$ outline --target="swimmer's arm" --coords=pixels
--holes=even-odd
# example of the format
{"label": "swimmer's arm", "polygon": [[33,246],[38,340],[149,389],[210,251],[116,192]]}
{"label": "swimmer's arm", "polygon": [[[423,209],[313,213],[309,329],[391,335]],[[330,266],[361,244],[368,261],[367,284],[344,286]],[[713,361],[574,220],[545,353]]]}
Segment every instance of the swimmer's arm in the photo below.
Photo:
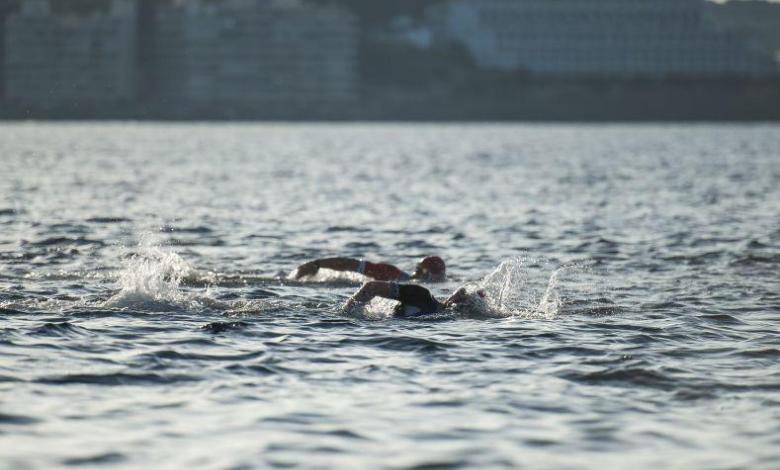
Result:
{"label": "swimmer's arm", "polygon": [[394,300],[398,300],[398,289],[397,284],[391,282],[377,281],[371,281],[366,283],[347,301],[343,307],[343,311],[350,311],[356,304],[369,302],[375,297],[381,297]]}
{"label": "swimmer's arm", "polygon": [[299,279],[303,277],[316,274],[320,268],[324,268],[339,271],[349,271],[358,272],[360,265],[360,261],[355,259],[347,258],[330,258],[318,259],[304,264],[298,267],[294,278]]}
{"label": "swimmer's arm", "polygon": [[297,268],[295,278],[299,279],[303,277],[316,274],[320,268],[330,269],[336,271],[345,271],[359,273],[371,278],[381,281],[402,280],[409,277],[396,266],[384,263],[374,263],[351,258],[336,257],[332,258],[319,259],[305,264]]}

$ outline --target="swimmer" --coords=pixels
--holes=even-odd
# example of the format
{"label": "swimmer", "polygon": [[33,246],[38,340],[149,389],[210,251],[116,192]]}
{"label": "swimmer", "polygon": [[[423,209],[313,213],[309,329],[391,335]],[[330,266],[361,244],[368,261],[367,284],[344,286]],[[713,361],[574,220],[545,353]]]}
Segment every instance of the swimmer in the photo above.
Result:
{"label": "swimmer", "polygon": [[441,312],[446,308],[474,303],[485,303],[486,292],[480,289],[475,292],[476,296],[470,295],[463,286],[457,290],[444,302],[440,302],[424,287],[413,284],[400,284],[395,282],[371,281],[364,284],[345,304],[342,308],[345,312],[352,310],[356,305],[368,303],[375,297],[380,297],[395,300],[399,302],[394,311],[394,316],[401,318],[409,318]]}
{"label": "swimmer", "polygon": [[333,270],[359,273],[378,281],[406,281],[412,279],[434,282],[444,281],[446,276],[446,269],[444,261],[439,256],[428,256],[421,259],[416,266],[414,273],[410,275],[391,264],[367,262],[369,261],[347,258],[334,258],[318,259],[304,264],[298,267],[294,275],[295,279],[316,274],[320,268],[324,268]]}

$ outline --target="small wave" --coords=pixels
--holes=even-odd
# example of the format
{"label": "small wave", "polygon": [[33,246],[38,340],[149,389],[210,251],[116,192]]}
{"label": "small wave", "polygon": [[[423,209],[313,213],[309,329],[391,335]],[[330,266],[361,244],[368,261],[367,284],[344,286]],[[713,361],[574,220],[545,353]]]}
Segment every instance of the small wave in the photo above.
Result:
{"label": "small wave", "polygon": [[363,440],[367,441],[372,439],[368,437],[349,429],[335,429],[327,430],[311,429],[307,429],[305,432],[308,434],[323,436],[331,436],[335,437],[348,439],[353,440]]}
{"label": "small wave", "polygon": [[99,374],[95,373],[69,374],[42,377],[36,380],[37,383],[61,385],[76,384],[102,385],[106,386],[129,385],[170,384],[172,383],[197,381],[198,379],[188,375],[180,374],[171,374],[165,375],[153,373],[119,373],[113,373]]}
{"label": "small wave", "polygon": [[[210,271],[193,270],[182,278],[182,286],[191,287],[208,287],[239,288],[257,286],[273,286],[302,284],[306,283],[294,279],[294,272],[288,275],[287,273],[281,272],[276,276],[265,276],[254,274],[236,274],[222,273]],[[257,294],[267,297],[277,296],[277,294],[269,290],[257,289]]]}
{"label": "small wave", "polygon": [[12,308],[11,308],[4,306],[0,306],[0,315],[25,315],[29,313],[27,312],[26,312]]}
{"label": "small wave", "polygon": [[182,227],[170,225],[164,225],[158,229],[162,232],[190,233],[191,234],[203,234],[212,233],[213,231],[211,228],[203,226],[187,227]]}
{"label": "small wave", "polygon": [[740,256],[728,263],[733,266],[743,266],[747,267],[756,266],[774,265],[780,263],[780,254],[756,254],[752,253]]}
{"label": "small wave", "polygon": [[62,464],[69,466],[96,465],[115,464],[126,460],[126,458],[123,454],[114,452],[105,453],[83,457],[74,457],[63,460]]}
{"label": "small wave", "polygon": [[393,245],[400,251],[410,251],[415,250],[423,252],[431,252],[440,251],[441,247],[430,243],[429,241],[422,239],[411,239],[397,242]]}
{"label": "small wave", "polygon": [[91,334],[93,333],[89,330],[66,321],[65,322],[53,323],[46,323],[30,332],[31,335],[38,336],[50,336],[57,337],[62,336],[85,335]]}
{"label": "small wave", "polygon": [[194,246],[209,246],[216,247],[225,246],[226,242],[219,238],[207,238],[200,236],[193,239],[177,238],[171,238],[167,241],[170,245],[175,246],[189,247]]}
{"label": "small wave", "polygon": [[379,249],[381,247],[377,243],[373,242],[367,242],[358,241],[354,242],[345,243],[345,247],[348,248],[359,251],[363,251]]}
{"label": "small wave", "polygon": [[384,337],[364,339],[345,339],[340,341],[340,345],[358,345],[375,347],[379,349],[395,351],[416,352],[434,352],[443,351],[451,347],[449,344],[424,338],[409,336],[393,336],[391,337]]}
{"label": "small wave", "polygon": [[40,420],[36,418],[28,416],[0,413],[0,424],[21,425],[26,425],[35,424],[40,422]]}
{"label": "small wave", "polygon": [[259,351],[231,354],[210,354],[187,351],[179,351],[171,349],[163,349],[155,352],[140,354],[138,357],[138,362],[141,363],[158,360],[179,361],[242,361],[256,359],[264,355],[265,351]]}
{"label": "small wave", "polygon": [[336,226],[327,227],[326,232],[332,233],[347,232],[361,233],[370,231],[370,229],[365,227],[357,226],[336,225]]}
{"label": "small wave", "polygon": [[678,255],[662,256],[662,260],[674,263],[683,263],[687,265],[702,265],[711,263],[721,258],[725,253],[721,251],[706,251],[708,252],[682,254]]}
{"label": "small wave", "polygon": [[127,218],[121,217],[92,217],[87,219],[86,218],[86,222],[91,223],[107,224],[118,223],[122,223],[131,222],[131,220]]}
{"label": "small wave", "polygon": [[766,249],[773,248],[773,246],[758,240],[754,239],[752,239],[746,246],[747,249],[754,250],[761,250]]}
{"label": "small wave", "polygon": [[318,329],[341,329],[345,327],[351,327],[355,325],[355,323],[349,319],[333,318],[325,318],[303,325],[307,328]]}
{"label": "small wave", "polygon": [[722,314],[703,314],[698,317],[715,323],[730,324],[737,325],[741,325],[745,324],[744,322],[735,317],[731,315],[720,313]]}
{"label": "small wave", "polygon": [[655,371],[639,367],[631,367],[622,369],[609,369],[591,372],[581,372],[579,371],[564,373],[561,378],[576,382],[591,385],[622,385],[628,387],[644,387],[665,390],[670,390],[681,385],[671,378],[665,375]]}
{"label": "small wave", "polygon": [[214,334],[222,333],[232,331],[237,331],[245,329],[251,325],[249,323],[240,321],[236,321],[232,322],[213,322],[203,326],[199,329]]}
{"label": "small wave", "polygon": [[279,240],[285,237],[283,235],[271,234],[265,234],[253,233],[243,237],[244,240],[253,240],[258,239]]}
{"label": "small wave", "polygon": [[151,297],[144,293],[134,293],[120,292],[104,303],[104,307],[111,308],[133,310],[137,310],[147,312],[169,312],[179,310],[185,303],[173,300],[168,300],[164,299],[160,300]]}
{"label": "small wave", "polygon": [[766,348],[764,349],[754,349],[750,350],[738,351],[737,354],[753,358],[780,358],[780,349],[776,348]]}
{"label": "small wave", "polygon": [[604,238],[597,238],[599,239],[584,242],[573,248],[567,251],[574,253],[588,253],[610,255],[617,255],[620,251],[620,243]]}
{"label": "small wave", "polygon": [[222,307],[224,317],[231,318],[240,318],[253,317],[260,314],[265,314],[282,313],[288,309],[289,305],[281,299],[274,298],[263,298],[259,300],[238,300],[228,305]]}
{"label": "small wave", "polygon": [[77,237],[73,238],[69,237],[49,237],[44,239],[36,241],[24,241],[22,245],[26,245],[40,247],[45,247],[59,245],[75,245],[79,246],[86,245],[105,246],[104,242],[97,240],[88,239],[84,237]]}
{"label": "small wave", "polygon": [[282,374],[286,371],[284,369],[270,364],[259,363],[257,364],[231,364],[225,367],[226,370],[233,374],[248,375],[252,376],[263,375],[275,375]]}
{"label": "small wave", "polygon": [[21,253],[17,252],[8,253],[4,253],[0,252],[0,259],[9,264],[22,264],[27,261],[31,260],[39,256],[39,253],[35,252],[28,252]]}
{"label": "small wave", "polygon": [[595,317],[601,317],[615,315],[624,311],[623,307],[614,303],[611,299],[599,297],[593,298],[569,299],[560,305],[560,313],[574,314]]}

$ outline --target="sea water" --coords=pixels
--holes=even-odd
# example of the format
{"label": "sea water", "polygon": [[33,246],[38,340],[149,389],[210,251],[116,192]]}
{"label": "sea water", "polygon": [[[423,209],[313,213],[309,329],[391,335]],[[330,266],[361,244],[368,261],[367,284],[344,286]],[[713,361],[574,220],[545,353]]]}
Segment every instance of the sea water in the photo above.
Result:
{"label": "sea water", "polygon": [[[11,468],[263,468],[273,466],[315,468],[777,468],[780,453],[780,127],[776,125],[377,125],[20,123],[0,126],[0,466]],[[306,283],[288,278],[297,265],[319,257],[344,256],[389,262],[410,271],[421,256],[441,255],[448,263],[448,282],[428,286],[440,300],[462,285],[487,292],[486,304],[413,321],[392,318],[392,301],[376,301],[357,312],[343,313],[340,308],[362,279],[324,271]]]}

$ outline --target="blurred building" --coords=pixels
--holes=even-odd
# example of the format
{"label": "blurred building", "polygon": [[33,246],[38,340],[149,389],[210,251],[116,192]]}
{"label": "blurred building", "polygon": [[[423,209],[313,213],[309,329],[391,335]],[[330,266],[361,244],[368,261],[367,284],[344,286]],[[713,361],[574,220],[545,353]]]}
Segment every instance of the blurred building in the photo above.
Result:
{"label": "blurred building", "polygon": [[190,0],[158,10],[154,29],[156,33],[153,47],[156,90],[157,97],[168,102],[182,102],[205,106],[232,106],[243,109],[250,107],[278,115],[335,110],[354,102],[357,92],[357,52],[358,30],[355,18],[345,10],[327,7],[317,7],[295,1],[247,0],[228,0],[217,2]]}
{"label": "blurred building", "polygon": [[5,99],[22,105],[40,108],[64,106],[90,106],[132,100],[135,95],[135,0],[112,0],[106,3],[108,9],[87,14],[56,14],[52,12],[52,4],[47,0],[23,0],[19,12],[8,17],[5,24],[4,77]]}
{"label": "blurred building", "polygon": [[4,68],[5,46],[5,23],[6,19],[14,10],[18,8],[17,0],[0,0],[0,99],[2,99],[5,92],[4,80],[5,80]]}
{"label": "blurred building", "polygon": [[524,70],[541,75],[628,77],[719,76],[759,76],[774,73],[772,61],[749,47],[741,34],[715,31],[703,21],[704,0],[452,0],[432,8],[430,16],[435,37],[440,41],[460,43],[467,48],[480,66],[493,69]]}
{"label": "blurred building", "polygon": [[379,43],[388,44],[409,46],[421,49],[429,49],[432,44],[432,37],[430,28],[423,24],[408,16],[398,16],[390,19],[384,27],[376,29],[371,36],[371,40]]}
{"label": "blurred building", "polygon": [[774,57],[776,62],[780,62],[780,4],[761,0],[743,0],[721,3],[707,2],[705,9],[707,20],[719,31],[736,33],[748,38],[752,46],[760,49]]}

